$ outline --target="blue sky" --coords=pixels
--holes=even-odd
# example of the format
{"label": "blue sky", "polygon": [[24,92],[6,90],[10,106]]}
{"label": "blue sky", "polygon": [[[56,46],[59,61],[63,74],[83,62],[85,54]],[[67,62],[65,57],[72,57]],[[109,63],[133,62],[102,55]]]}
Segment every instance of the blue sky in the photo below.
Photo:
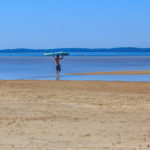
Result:
{"label": "blue sky", "polygon": [[77,48],[99,48],[122,47],[128,46],[139,47],[150,47],[150,0],[0,0],[0,49],[11,48],[67,48],[72,47]]}

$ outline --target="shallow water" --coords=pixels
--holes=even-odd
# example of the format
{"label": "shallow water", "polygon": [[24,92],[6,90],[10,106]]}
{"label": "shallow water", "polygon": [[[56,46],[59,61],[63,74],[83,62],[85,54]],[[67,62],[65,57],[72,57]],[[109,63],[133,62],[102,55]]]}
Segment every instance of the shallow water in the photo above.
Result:
{"label": "shallow water", "polygon": [[[121,71],[142,70],[150,70],[150,56],[67,56],[61,62],[62,71],[60,76],[60,80],[95,80],[112,81],[116,80],[123,81],[129,80],[136,81],[148,81],[149,76],[128,76],[112,76],[104,75],[98,76],[100,75],[84,76],[67,76],[63,74],[70,73],[76,73],[97,72],[102,72]],[[55,64],[52,58],[50,57],[28,56],[24,57],[26,56],[19,57],[13,56],[7,57],[4,56],[0,57],[0,79],[7,80],[26,79],[47,80],[56,80],[55,69]]]}
{"label": "shallow water", "polygon": [[43,76],[33,77],[30,79],[46,80],[68,80],[83,81],[129,81],[144,82],[150,82],[150,75],[52,75],[50,76]]}

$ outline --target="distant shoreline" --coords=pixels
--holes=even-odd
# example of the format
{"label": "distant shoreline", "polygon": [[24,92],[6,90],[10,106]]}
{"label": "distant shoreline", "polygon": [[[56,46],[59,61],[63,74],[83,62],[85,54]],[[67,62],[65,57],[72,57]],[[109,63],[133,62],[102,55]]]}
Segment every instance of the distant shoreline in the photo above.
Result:
{"label": "distant shoreline", "polygon": [[0,53],[11,53],[13,52],[18,53],[23,52],[21,53],[30,52],[56,52],[60,51],[67,52],[150,52],[150,48],[144,48],[128,47],[120,47],[116,48],[62,48],[46,49],[37,49],[25,48],[21,48],[5,49],[0,49]]}

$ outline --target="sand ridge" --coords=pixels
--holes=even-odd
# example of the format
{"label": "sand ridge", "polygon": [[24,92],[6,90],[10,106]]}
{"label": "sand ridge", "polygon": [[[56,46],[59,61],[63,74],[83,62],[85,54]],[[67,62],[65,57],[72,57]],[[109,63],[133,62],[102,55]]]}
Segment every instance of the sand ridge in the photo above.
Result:
{"label": "sand ridge", "polygon": [[150,75],[150,71],[149,70],[147,71],[120,71],[106,72],[95,72],[81,73],[73,73],[70,75]]}

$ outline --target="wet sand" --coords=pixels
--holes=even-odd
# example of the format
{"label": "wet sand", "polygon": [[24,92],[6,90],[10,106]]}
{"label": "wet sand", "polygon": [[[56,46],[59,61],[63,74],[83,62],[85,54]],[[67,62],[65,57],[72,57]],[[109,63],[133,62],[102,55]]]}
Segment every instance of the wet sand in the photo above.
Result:
{"label": "wet sand", "polygon": [[30,80],[26,81],[21,80],[15,81],[4,81],[0,80],[0,150],[77,150],[149,150],[150,148],[150,83],[142,82],[111,82],[89,81],[34,81]]}
{"label": "wet sand", "polygon": [[150,71],[116,71],[112,72],[96,72],[82,73],[74,73],[70,75],[150,75]]}

